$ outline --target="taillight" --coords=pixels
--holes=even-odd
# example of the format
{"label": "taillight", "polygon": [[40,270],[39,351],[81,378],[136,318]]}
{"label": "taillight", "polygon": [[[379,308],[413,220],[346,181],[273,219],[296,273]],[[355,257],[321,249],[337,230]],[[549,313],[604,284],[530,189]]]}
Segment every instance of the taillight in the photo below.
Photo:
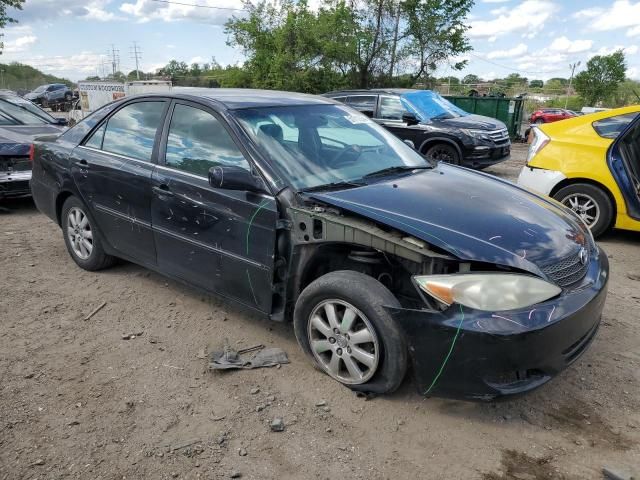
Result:
{"label": "taillight", "polygon": [[529,146],[528,154],[527,159],[527,164],[531,161],[536,154],[550,142],[550,138],[543,132],[537,127],[532,127],[533,135],[533,139]]}
{"label": "taillight", "polygon": [[33,162],[34,158],[35,148],[34,144],[31,144],[29,150],[29,161],[32,162]]}

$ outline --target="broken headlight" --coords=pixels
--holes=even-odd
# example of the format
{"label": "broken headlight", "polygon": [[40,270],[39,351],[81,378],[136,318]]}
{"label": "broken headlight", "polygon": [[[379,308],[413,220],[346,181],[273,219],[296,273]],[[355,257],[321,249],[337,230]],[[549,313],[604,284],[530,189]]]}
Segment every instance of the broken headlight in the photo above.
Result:
{"label": "broken headlight", "polygon": [[456,303],[474,309],[488,311],[503,311],[524,308],[545,301],[558,295],[562,290],[555,285],[536,277],[518,274],[490,273],[464,273],[460,274],[415,276],[414,280],[420,289],[443,304],[449,305]]}

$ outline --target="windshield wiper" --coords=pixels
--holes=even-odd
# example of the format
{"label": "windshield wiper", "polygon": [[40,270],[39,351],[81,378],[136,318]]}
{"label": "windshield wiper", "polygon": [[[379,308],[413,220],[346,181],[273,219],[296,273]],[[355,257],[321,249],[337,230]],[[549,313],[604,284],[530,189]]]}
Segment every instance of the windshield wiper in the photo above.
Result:
{"label": "windshield wiper", "polygon": [[431,117],[432,121],[434,119],[447,119],[456,118],[447,112],[444,112],[435,116]]}
{"label": "windshield wiper", "polygon": [[400,165],[398,166],[393,166],[369,173],[363,176],[363,178],[369,178],[381,176],[408,171],[418,170],[425,169],[430,169],[434,167],[432,165],[414,166]]}
{"label": "windshield wiper", "polygon": [[350,181],[340,181],[336,182],[331,183],[318,185],[298,190],[300,191],[298,192],[305,193],[317,191],[323,191],[335,189],[340,189],[353,188],[360,187],[366,185],[364,182]]}

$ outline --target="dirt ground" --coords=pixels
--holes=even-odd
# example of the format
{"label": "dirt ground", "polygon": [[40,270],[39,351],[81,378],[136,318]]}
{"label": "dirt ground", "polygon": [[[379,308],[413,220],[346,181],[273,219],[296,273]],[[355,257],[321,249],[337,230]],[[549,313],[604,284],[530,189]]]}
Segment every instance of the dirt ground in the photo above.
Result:
{"label": "dirt ground", "polygon": [[[409,379],[395,395],[365,400],[316,371],[298,348],[291,327],[263,320],[127,262],[100,273],[81,271],[67,255],[59,228],[37,211],[30,200],[5,203],[12,211],[0,215],[0,479],[111,479],[230,478],[233,474],[250,479],[408,478],[505,480],[564,479],[601,479],[603,465],[623,473],[640,475],[640,280],[640,234],[613,232],[600,242],[611,259],[611,283],[602,326],[591,348],[578,362],[549,384],[524,398],[498,403],[473,403],[420,397]],[[292,362],[279,368],[209,373],[204,355],[227,339],[238,348],[259,344],[282,347]],[[514,179],[523,161],[525,149],[517,148],[512,159],[488,172]],[[281,416],[287,428],[282,432],[271,432],[270,421]],[[105,306],[88,321],[83,318],[105,301]],[[132,339],[122,340],[129,333],[142,334]]]}

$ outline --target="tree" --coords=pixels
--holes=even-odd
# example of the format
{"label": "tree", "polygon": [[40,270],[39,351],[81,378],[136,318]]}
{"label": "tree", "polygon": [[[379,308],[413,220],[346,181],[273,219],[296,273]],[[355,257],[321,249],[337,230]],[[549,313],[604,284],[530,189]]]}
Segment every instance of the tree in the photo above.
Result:
{"label": "tree", "polygon": [[532,88],[541,88],[545,85],[544,84],[543,80],[531,80],[529,83],[529,87]]}
{"label": "tree", "polygon": [[475,86],[480,83],[482,82],[481,78],[478,76],[474,74],[469,74],[462,78],[462,83],[466,85],[470,85]]}
{"label": "tree", "polygon": [[[406,56],[419,66],[413,75],[416,79],[427,73],[436,69],[441,64],[472,49],[466,36],[466,32],[469,27],[464,23],[473,5],[473,0],[405,0],[401,4],[404,11],[406,26],[404,34],[406,43],[404,47]],[[451,67],[456,70],[460,70],[466,66],[467,60],[454,61]]]}
{"label": "tree", "polygon": [[[8,23],[17,23],[17,20],[9,16],[7,12],[7,8],[14,8],[18,10],[22,10],[22,6],[25,0],[0,0],[0,29],[4,29]],[[0,54],[4,47],[4,43],[0,41]]]}
{"label": "tree", "polygon": [[609,55],[600,55],[592,57],[587,63],[587,69],[579,73],[575,78],[575,88],[579,95],[585,100],[588,105],[594,106],[616,93],[619,84],[625,80],[626,68],[626,63],[624,54],[621,49]]}

